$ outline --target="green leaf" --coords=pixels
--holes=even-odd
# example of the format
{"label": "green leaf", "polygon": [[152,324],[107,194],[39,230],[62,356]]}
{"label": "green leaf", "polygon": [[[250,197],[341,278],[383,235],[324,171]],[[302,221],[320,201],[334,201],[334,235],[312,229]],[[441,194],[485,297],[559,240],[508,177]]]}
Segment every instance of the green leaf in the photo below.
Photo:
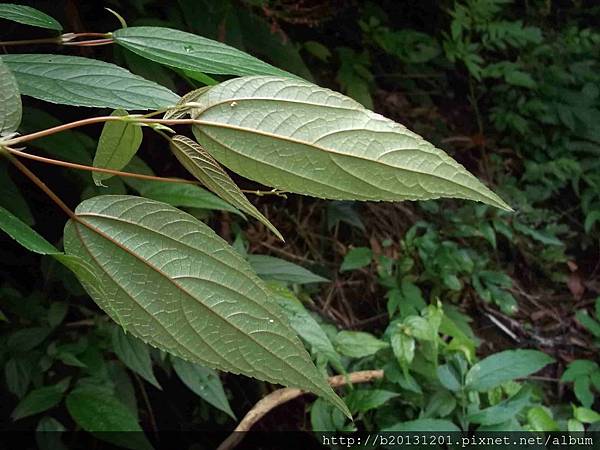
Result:
{"label": "green leaf", "polygon": [[35,222],[34,218],[27,202],[11,178],[9,174],[7,161],[0,161],[0,206],[5,208],[26,224],[30,226],[34,224]]}
{"label": "green leaf", "polygon": [[246,261],[210,228],[193,217],[166,204],[133,196],[100,196],[82,202],[75,211],[77,221],[70,220],[65,229],[64,243],[67,254],[87,257],[101,282],[105,295],[99,294],[94,286],[85,280],[81,282],[96,303],[127,331],[149,344],[182,358],[208,367],[242,374],[274,383],[299,387],[323,396],[348,414],[347,409],[315,367],[300,341],[293,332],[262,281],[254,274]]}
{"label": "green leaf", "polygon": [[162,27],[129,27],[114,31],[112,37],[116,43],[141,56],[161,64],[186,70],[195,71],[211,74],[238,75],[270,75],[294,77],[295,76],[270,65],[246,53],[222,43],[193,34],[173,29]]}
{"label": "green leaf", "polygon": [[389,344],[377,338],[371,334],[366,332],[342,331],[336,335],[335,341],[335,345],[338,351],[344,355],[354,358],[360,358],[372,355],[381,349],[389,347]]}
{"label": "green leaf", "polygon": [[11,54],[1,56],[3,60],[15,75],[22,94],[54,103],[76,106],[99,107],[117,109],[138,110],[159,109],[173,105],[179,100],[179,96],[164,87],[135,75],[120,67],[103,61],[73,56],[45,54]]}
{"label": "green leaf", "polygon": [[9,68],[4,62],[2,57],[0,57],[0,136],[15,132],[20,124],[22,116],[22,106],[18,84],[13,74]]}
{"label": "green leaf", "polygon": [[379,408],[391,399],[400,395],[400,393],[377,389],[362,389],[358,390],[355,390],[345,397],[346,402],[352,412],[366,412],[370,410]]}
{"label": "green leaf", "polygon": [[509,206],[450,157],[404,127],[366,109],[353,100],[340,94],[301,80],[270,77],[244,77],[227,81],[211,88],[197,100],[198,108],[192,111],[192,117],[199,121],[193,130],[198,142],[222,164],[243,176],[279,189],[324,198],[344,200],[422,200],[441,197],[456,197],[476,200],[509,210]]}
{"label": "green leaf", "polygon": [[400,331],[398,331],[391,336],[391,344],[393,352],[400,365],[406,373],[409,365],[412,363],[415,355],[415,339]]}
{"label": "green leaf", "polygon": [[350,271],[361,268],[367,266],[371,263],[372,256],[372,252],[370,248],[364,247],[357,247],[351,249],[345,256],[342,264],[340,268],[340,272]]}
{"label": "green leaf", "polygon": [[522,387],[517,394],[512,397],[502,401],[495,405],[473,413],[468,416],[468,420],[473,423],[484,425],[493,425],[508,421],[512,418],[517,416],[523,409],[529,405],[531,394],[531,389],[527,387]]}
{"label": "green leaf", "polygon": [[36,27],[49,29],[58,31],[62,31],[62,25],[53,18],[38,10],[28,6],[13,4],[0,4],[0,18],[10,20],[19,23]]}
{"label": "green leaf", "polygon": [[509,350],[494,354],[482,360],[473,366],[466,375],[466,388],[479,391],[487,391],[504,383],[515,379],[525,377],[538,371],[555,360],[542,352],[534,350]]}
{"label": "green leaf", "polygon": [[225,394],[221,381],[217,372],[213,370],[200,365],[191,363],[176,357],[172,357],[171,360],[175,371],[183,383],[191,390],[208,403],[225,413],[235,420],[236,416],[231,409],[229,402]]}
{"label": "green leaf", "polygon": [[574,417],[579,421],[583,423],[593,423],[600,422],[600,414],[588,408],[579,407],[574,409]]}
{"label": "green leaf", "polygon": [[36,428],[35,438],[39,450],[67,450],[67,448],[62,441],[61,434],[67,430],[60,422],[53,418],[48,416],[44,416],[40,420]]}
{"label": "green leaf", "polygon": [[578,310],[575,315],[575,317],[579,323],[580,323],[591,333],[596,337],[600,338],[600,323],[589,316],[586,310]]}
{"label": "green leaf", "polygon": [[584,407],[589,408],[591,407],[594,401],[594,395],[591,390],[590,385],[590,377],[579,377],[575,379],[574,386],[574,392],[576,397]]}
{"label": "green leaf", "polygon": [[343,367],[340,359],[340,355],[336,352],[329,338],[323,329],[319,324],[309,313],[303,305],[290,290],[276,283],[270,283],[269,287],[273,293],[275,299],[286,314],[289,322],[294,331],[306,342],[311,346],[312,353],[318,356],[323,355],[332,365],[338,372],[343,372]]}
{"label": "green leaf", "polygon": [[68,386],[69,381],[68,379],[53,386],[46,386],[32,390],[21,400],[11,414],[11,416],[14,421],[43,412],[54,407],[59,404],[62,399],[64,393]]}
{"label": "green leaf", "polygon": [[527,411],[527,418],[531,431],[559,431],[559,427],[546,409],[540,406],[535,406]]}
{"label": "green leaf", "polygon": [[[141,144],[143,136],[140,126],[132,122],[126,121],[109,121],[104,124],[102,132],[98,142],[97,150],[93,162],[93,166],[107,169],[120,170],[126,166],[137,152]],[[93,172],[92,176],[95,184],[102,187],[102,181],[110,178],[114,175],[107,173]],[[128,116],[127,112],[121,109],[113,112],[111,116]]]}
{"label": "green leaf", "polygon": [[458,432],[461,431],[455,424],[447,420],[437,419],[418,419],[413,421],[401,422],[389,427],[387,427],[381,431],[388,432],[443,432],[454,431]]}
{"label": "green leaf", "polygon": [[159,389],[161,388],[153,373],[149,347],[140,340],[133,336],[125,333],[121,327],[113,327],[112,334],[112,342],[113,350],[118,357],[129,369],[138,374],[147,381]]}
{"label": "green leaf", "polygon": [[67,410],[76,423],[84,430],[95,434],[98,438],[117,445],[134,450],[149,450],[153,448],[143,433],[141,428],[130,410],[107,390],[92,386],[83,386],[74,390],[67,396],[66,401]]}
{"label": "green leaf", "polygon": [[279,239],[284,240],[282,236],[269,220],[252,205],[236,184],[214,159],[211,155],[204,150],[201,146],[187,137],[178,135],[172,138],[170,142],[170,147],[175,156],[184,167],[210,190],[224,200],[240,210],[257,219],[276,235]]}
{"label": "green leaf", "polygon": [[4,208],[0,207],[0,228],[12,238],[28,250],[43,255],[52,255],[61,253],[56,248],[36,232],[23,222],[7,210]]}
{"label": "green leaf", "polygon": [[438,367],[436,371],[438,379],[442,385],[446,388],[451,391],[456,392],[460,390],[462,385],[461,382],[460,375],[454,367],[450,364],[445,364]]}
{"label": "green leaf", "polygon": [[329,280],[318,275],[298,265],[279,258],[265,255],[248,255],[247,259],[254,271],[263,279],[280,281],[288,283],[301,284],[329,282]]}
{"label": "green leaf", "polygon": [[594,371],[600,371],[600,368],[596,362],[590,360],[582,359],[572,361],[562,375],[560,379],[561,382],[574,382],[577,378],[591,375]]}
{"label": "green leaf", "polygon": [[586,233],[590,233],[595,223],[600,221],[600,210],[592,210],[591,212],[587,214],[585,220],[584,225],[584,229]]}

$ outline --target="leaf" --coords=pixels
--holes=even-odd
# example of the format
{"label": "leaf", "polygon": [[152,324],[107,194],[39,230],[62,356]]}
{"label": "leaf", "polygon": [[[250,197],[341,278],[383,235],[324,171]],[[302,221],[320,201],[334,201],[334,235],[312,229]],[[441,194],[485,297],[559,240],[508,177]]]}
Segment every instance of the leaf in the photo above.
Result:
{"label": "leaf", "polygon": [[404,127],[364,108],[353,100],[340,94],[301,80],[255,76],[229,80],[211,88],[197,100],[198,108],[192,111],[192,117],[198,121],[193,130],[198,142],[222,164],[243,176],[279,189],[324,198],[344,200],[422,200],[441,197],[456,197],[476,200],[509,210],[511,208],[450,157]]}
{"label": "leaf", "polygon": [[0,206],[5,208],[27,225],[32,226],[35,222],[34,218],[27,202],[19,190],[19,189],[10,177],[6,161],[0,161]]}
{"label": "leaf", "polygon": [[175,371],[183,383],[191,390],[208,403],[225,413],[236,421],[236,417],[231,409],[220,379],[218,373],[212,369],[206,368],[198,364],[194,364],[179,358],[172,357],[171,360]]}
{"label": "leaf", "polygon": [[69,381],[68,379],[52,386],[46,386],[35,389],[28,393],[18,404],[11,414],[11,416],[14,421],[43,412],[54,407],[59,404],[62,399],[64,393],[68,386]]}
{"label": "leaf", "polygon": [[361,412],[363,413],[373,409],[376,409],[382,406],[391,399],[400,395],[400,393],[377,389],[361,389],[359,390],[355,390],[345,397],[346,402],[351,411],[356,412]]}
{"label": "leaf", "polygon": [[546,409],[540,406],[535,406],[527,411],[527,417],[528,421],[531,431],[560,431],[558,426]]}
{"label": "leaf", "polygon": [[392,335],[390,340],[393,352],[399,363],[406,375],[408,366],[412,363],[415,355],[415,339],[407,335],[400,330]]}
{"label": "leaf", "polygon": [[42,12],[29,6],[13,4],[0,4],[0,18],[1,18],[27,25],[59,31],[63,29],[61,24],[53,18]]}
{"label": "leaf", "polygon": [[[144,197],[169,204],[178,207],[198,208],[210,210],[217,210],[228,211],[244,217],[242,213],[229,204],[210,192],[195,185],[189,184],[185,184],[167,183],[159,181],[144,180],[124,177],[124,182]],[[135,157],[126,167],[125,170],[130,172],[151,175],[156,175],[141,159]]]}
{"label": "leaf", "polygon": [[256,218],[275,234],[279,239],[284,240],[280,233],[263,214],[258,211],[248,200],[239,188],[229,176],[213,158],[199,144],[184,136],[177,135],[170,140],[170,147],[172,151],[181,164],[205,186],[224,200],[240,210]]}
{"label": "leaf", "polygon": [[12,238],[28,250],[43,255],[52,255],[60,253],[55,247],[27,225],[3,207],[0,207],[0,228]]}
{"label": "leaf", "polygon": [[428,432],[432,433],[454,431],[458,432],[461,431],[455,424],[447,420],[437,419],[418,419],[413,421],[401,422],[381,430],[385,432]]}
{"label": "leaf", "polygon": [[484,425],[493,425],[508,421],[512,418],[517,416],[523,409],[529,405],[531,394],[531,389],[525,386],[521,388],[517,394],[512,397],[502,401],[495,405],[473,413],[468,416],[468,420],[473,423]]}
{"label": "leaf", "polygon": [[466,388],[478,391],[486,391],[512,380],[525,377],[538,371],[555,360],[542,352],[534,350],[520,350],[509,350],[497,353],[485,358],[473,366],[466,375]]}
{"label": "leaf", "polygon": [[562,375],[560,379],[561,382],[573,382],[578,378],[583,376],[583,377],[591,375],[594,371],[600,371],[600,368],[596,362],[589,360],[585,359],[573,360],[575,361],[570,362],[567,368]]}
{"label": "leaf", "polygon": [[353,358],[360,358],[372,355],[381,349],[389,347],[387,343],[378,339],[370,333],[365,332],[341,331],[336,335],[335,342],[335,346],[340,353]]}
{"label": "leaf", "polygon": [[323,355],[336,370],[340,372],[344,371],[339,355],[335,350],[329,338],[323,329],[315,319],[309,313],[304,306],[289,289],[275,283],[270,283],[269,287],[273,293],[275,299],[286,314],[289,322],[294,331],[306,342],[310,345],[313,354],[317,356]]}
{"label": "leaf", "polygon": [[76,423],[84,430],[95,434],[98,438],[117,445],[134,450],[152,450],[152,446],[148,441],[134,416],[126,406],[105,389],[92,386],[83,386],[74,390],[67,396],[66,401],[67,410]]}
{"label": "leaf", "polygon": [[[18,85],[14,75],[9,68],[4,62],[4,56],[0,58],[0,135],[8,134],[16,131],[20,124],[22,116],[22,105]],[[0,4],[0,18],[1,16],[1,9],[3,5]]]}
{"label": "leaf", "polygon": [[458,374],[456,369],[450,364],[445,364],[437,367],[436,371],[438,379],[442,385],[446,388],[451,391],[456,392],[460,390],[462,385],[460,378],[460,374]]}
{"label": "leaf", "polygon": [[168,205],[134,196],[100,196],[81,202],[76,211],[77,222],[69,221],[65,229],[64,243],[67,254],[84,256],[93,265],[106,295],[101,295],[84,279],[82,283],[92,298],[124,329],[149,344],[189,361],[208,367],[246,375],[274,383],[299,387],[323,396],[348,414],[345,404],[333,391],[315,367],[300,341],[293,332],[265,286],[253,272],[247,262],[211,229],[191,216]]}
{"label": "leaf", "polygon": [[[104,124],[102,132],[98,142],[97,150],[93,162],[93,166],[107,169],[120,170],[126,166],[137,152],[141,144],[143,136],[140,126],[132,122],[124,121],[109,121]],[[102,187],[102,181],[110,178],[114,175],[107,173],[93,172],[92,176],[95,184]],[[127,112],[121,109],[113,112],[111,116],[128,116]]]}
{"label": "leaf", "polygon": [[37,427],[35,435],[37,446],[39,450],[67,450],[67,448],[62,441],[61,434],[67,430],[60,422],[53,418],[45,415],[39,422]]}
{"label": "leaf", "polygon": [[164,87],[135,75],[120,67],[102,61],[80,57],[48,54],[11,54],[2,56],[2,59],[15,75],[22,94],[53,103],[75,106],[79,106],[134,110],[160,109],[173,105],[179,100],[179,96]]}
{"label": "leaf", "polygon": [[169,66],[192,71],[197,71],[210,74],[237,75],[271,75],[293,77],[295,76],[268,64],[246,53],[222,43],[193,34],[164,27],[130,27],[117,30],[111,35],[116,43],[141,56],[156,62]]}
{"label": "leaf", "polygon": [[288,283],[301,284],[329,282],[329,280],[318,275],[298,265],[276,257],[265,255],[248,255],[247,259],[254,271],[262,278],[266,280],[274,280]]}
{"label": "leaf", "polygon": [[121,327],[113,327],[112,332],[112,344],[113,350],[118,357],[129,369],[138,374],[147,381],[159,389],[162,389],[154,375],[152,368],[152,363],[148,346],[134,336],[125,333]]}
{"label": "leaf", "polygon": [[594,401],[594,395],[591,390],[590,385],[590,377],[580,377],[575,379],[574,386],[574,392],[576,397],[582,405],[587,408],[591,407]]}
{"label": "leaf", "polygon": [[583,423],[593,423],[600,422],[600,414],[588,408],[579,407],[574,409],[574,417],[579,421]]}
{"label": "leaf", "polygon": [[350,271],[361,268],[367,266],[371,263],[372,256],[372,252],[370,248],[364,247],[357,247],[351,249],[345,256],[342,264],[340,268],[340,272]]}

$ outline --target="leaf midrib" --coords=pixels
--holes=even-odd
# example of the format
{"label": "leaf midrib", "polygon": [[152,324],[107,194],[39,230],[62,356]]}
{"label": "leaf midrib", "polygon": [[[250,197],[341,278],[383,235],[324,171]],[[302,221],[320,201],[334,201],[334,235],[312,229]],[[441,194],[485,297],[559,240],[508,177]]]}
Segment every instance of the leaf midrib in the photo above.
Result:
{"label": "leaf midrib", "polygon": [[[202,302],[197,300],[194,296],[172,279],[172,278],[149,262],[144,259],[102,231],[84,221],[79,221],[84,225],[119,248],[137,259],[162,276],[187,296],[198,303],[210,313],[243,336],[252,340],[257,346],[262,348],[276,359],[281,361],[298,375],[305,380],[319,392],[325,392],[322,388],[288,362],[287,359],[279,357],[268,348],[254,338],[252,334],[246,333],[234,324],[214,311]],[[119,218],[92,213],[76,213],[78,219],[83,216],[98,217],[120,221],[131,225],[138,226],[159,235],[170,239],[182,244],[169,236],[161,234],[156,231],[132,222],[127,221]],[[285,324],[280,317],[267,310],[264,306],[253,301],[253,303],[281,322],[281,324],[285,329]],[[278,336],[288,341],[295,347],[299,344],[279,333]],[[105,271],[115,284],[121,287],[109,274]],[[200,252],[211,257],[214,261],[215,258],[200,250]],[[125,292],[131,297],[128,292],[121,288]]]}

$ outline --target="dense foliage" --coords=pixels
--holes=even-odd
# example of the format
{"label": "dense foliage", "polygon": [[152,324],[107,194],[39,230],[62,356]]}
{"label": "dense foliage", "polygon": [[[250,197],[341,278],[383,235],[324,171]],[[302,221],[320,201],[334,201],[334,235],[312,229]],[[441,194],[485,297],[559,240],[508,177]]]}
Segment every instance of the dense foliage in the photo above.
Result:
{"label": "dense foliage", "polygon": [[[41,11],[0,4],[4,46],[0,66],[1,191],[2,275],[0,290],[0,363],[3,369],[2,429],[106,431],[180,429],[231,430],[256,401],[273,389],[267,382],[302,388],[315,393],[271,411],[255,428],[326,431],[593,430],[598,426],[600,311],[599,259],[600,215],[600,38],[600,9],[591,2],[470,0],[400,4],[393,2],[250,0],[180,0],[167,9],[158,1],[105,2],[119,14],[88,4],[37,5]],[[382,369],[383,376],[332,392],[324,377]],[[27,165],[63,199],[67,217],[28,179],[18,161]],[[148,449],[149,441],[140,433],[133,441],[120,435],[100,435],[118,446]],[[28,139],[35,132],[89,117],[89,125]],[[56,434],[38,441],[39,448],[59,448]]]}

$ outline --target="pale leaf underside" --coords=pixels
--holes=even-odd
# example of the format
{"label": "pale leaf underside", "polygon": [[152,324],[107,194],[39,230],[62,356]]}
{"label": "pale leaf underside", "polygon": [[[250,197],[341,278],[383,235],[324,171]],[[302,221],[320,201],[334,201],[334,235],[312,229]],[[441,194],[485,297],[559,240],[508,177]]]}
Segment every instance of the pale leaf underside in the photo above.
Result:
{"label": "pale leaf underside", "polygon": [[65,230],[64,246],[67,254],[80,255],[93,265],[105,293],[101,296],[83,281],[90,295],[113,319],[129,332],[146,342],[181,358],[213,368],[242,374],[275,383],[302,388],[323,396],[347,412],[345,405],[335,394],[314,366],[308,354],[292,330],[261,280],[254,274],[246,261],[208,227],[191,216],[166,204],[131,196],[98,196],[80,203],[76,211],[77,221],[70,221]]}
{"label": "pale leaf underside", "polygon": [[16,79],[0,57],[0,135],[10,133],[16,131],[21,121],[22,113],[22,106],[20,96]]}
{"label": "pale leaf underside", "polygon": [[284,190],[324,198],[344,200],[378,200],[391,201],[432,199],[442,197],[455,197],[479,201],[504,209],[511,209],[508,205],[452,158],[403,126],[364,108],[353,100],[338,93],[301,80],[272,77],[257,76],[232,79],[212,88],[195,101],[200,105],[192,113],[192,117],[199,120],[193,132],[200,143],[220,162],[232,170],[255,181]]}

